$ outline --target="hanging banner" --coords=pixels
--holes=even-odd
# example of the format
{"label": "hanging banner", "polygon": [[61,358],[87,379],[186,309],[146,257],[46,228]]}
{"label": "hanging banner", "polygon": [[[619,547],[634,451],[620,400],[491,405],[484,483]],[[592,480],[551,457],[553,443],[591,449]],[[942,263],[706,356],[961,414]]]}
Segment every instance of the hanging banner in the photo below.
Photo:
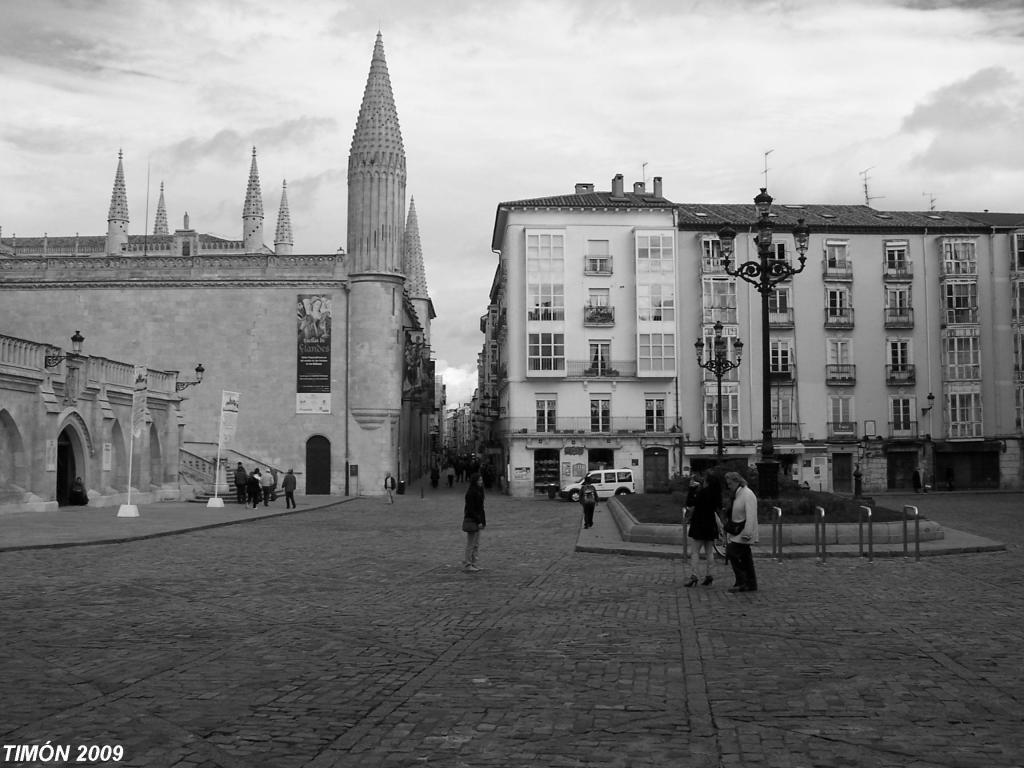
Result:
{"label": "hanging banner", "polygon": [[134,378],[132,408],[132,431],[133,437],[138,438],[142,436],[145,427],[146,401],[148,390],[148,370],[146,366],[134,366]]}
{"label": "hanging banner", "polygon": [[240,393],[227,391],[222,391],[222,401],[220,421],[219,447],[227,446],[233,441],[236,431],[239,406]]}
{"label": "hanging banner", "polygon": [[331,412],[331,298],[329,294],[298,294],[297,299],[297,350],[296,413],[310,413],[325,414]]}

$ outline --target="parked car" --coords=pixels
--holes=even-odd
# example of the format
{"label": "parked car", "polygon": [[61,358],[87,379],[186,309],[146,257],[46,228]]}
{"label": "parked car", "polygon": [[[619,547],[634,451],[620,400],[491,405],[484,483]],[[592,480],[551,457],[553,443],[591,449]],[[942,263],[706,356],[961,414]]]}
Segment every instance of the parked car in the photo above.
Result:
{"label": "parked car", "polygon": [[583,477],[562,487],[559,492],[560,498],[578,502],[580,497],[580,489],[585,480],[589,479],[596,489],[598,498],[606,498],[613,495],[621,495],[635,492],[635,484],[632,470],[628,468],[618,469],[593,470]]}

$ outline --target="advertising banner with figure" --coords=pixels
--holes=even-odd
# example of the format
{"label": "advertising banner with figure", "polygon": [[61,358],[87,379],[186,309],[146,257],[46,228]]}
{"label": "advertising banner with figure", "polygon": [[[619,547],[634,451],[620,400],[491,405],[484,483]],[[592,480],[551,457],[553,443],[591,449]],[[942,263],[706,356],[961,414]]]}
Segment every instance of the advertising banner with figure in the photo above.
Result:
{"label": "advertising banner with figure", "polygon": [[327,414],[331,412],[331,297],[327,294],[298,294],[297,299],[297,350],[296,413]]}
{"label": "advertising banner with figure", "polygon": [[236,430],[239,407],[240,393],[222,390],[222,401],[218,449],[227,446],[233,441]]}

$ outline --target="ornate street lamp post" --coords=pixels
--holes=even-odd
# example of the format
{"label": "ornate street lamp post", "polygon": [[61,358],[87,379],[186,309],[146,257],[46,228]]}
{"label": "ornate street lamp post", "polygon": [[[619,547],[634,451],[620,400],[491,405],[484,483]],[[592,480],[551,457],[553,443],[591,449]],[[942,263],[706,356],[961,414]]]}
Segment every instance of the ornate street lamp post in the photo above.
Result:
{"label": "ornate street lamp post", "polygon": [[771,415],[769,307],[769,299],[776,285],[803,271],[805,266],[810,230],[801,218],[792,230],[800,266],[794,267],[786,259],[773,258],[772,241],[773,224],[769,216],[773,199],[764,187],[753,200],[759,216],[757,225],[758,233],[755,239],[758,252],[758,261],[747,261],[732,268],[731,263],[735,249],[736,231],[728,225],[719,231],[724,271],[731,276],[739,277],[753,286],[761,295],[762,373],[762,435],[761,460],[758,465],[760,495],[764,498],[776,498],[778,494],[778,463],[774,457]]}
{"label": "ornate street lamp post", "polygon": [[727,341],[722,335],[723,326],[721,321],[717,321],[714,326],[713,354],[706,362],[703,358],[704,344],[703,339],[697,339],[695,346],[698,365],[702,368],[711,372],[717,380],[717,455],[720,463],[724,454],[723,425],[722,379],[727,372],[739,367],[741,362],[743,343],[738,339],[733,342],[736,354],[736,361],[730,361],[727,356]]}

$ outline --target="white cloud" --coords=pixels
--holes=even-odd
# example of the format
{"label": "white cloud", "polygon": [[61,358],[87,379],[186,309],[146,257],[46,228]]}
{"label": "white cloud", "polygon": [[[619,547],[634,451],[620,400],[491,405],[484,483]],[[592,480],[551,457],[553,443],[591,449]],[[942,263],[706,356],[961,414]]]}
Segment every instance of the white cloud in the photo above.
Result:
{"label": "white cloud", "polygon": [[477,387],[478,376],[475,364],[469,365],[452,366],[446,360],[436,360],[436,370],[440,372],[446,387],[447,404],[449,408],[471,402],[473,394]]}

